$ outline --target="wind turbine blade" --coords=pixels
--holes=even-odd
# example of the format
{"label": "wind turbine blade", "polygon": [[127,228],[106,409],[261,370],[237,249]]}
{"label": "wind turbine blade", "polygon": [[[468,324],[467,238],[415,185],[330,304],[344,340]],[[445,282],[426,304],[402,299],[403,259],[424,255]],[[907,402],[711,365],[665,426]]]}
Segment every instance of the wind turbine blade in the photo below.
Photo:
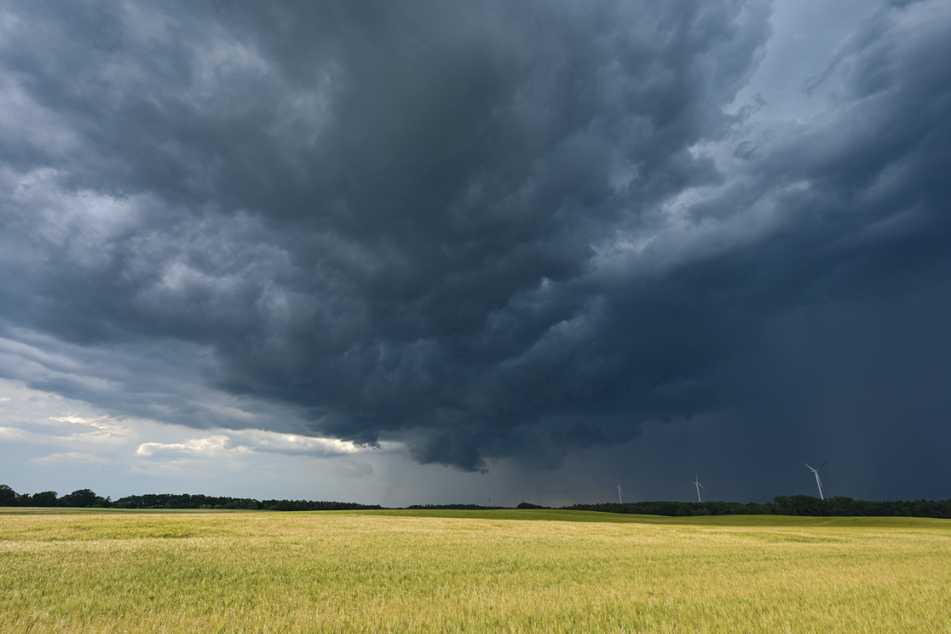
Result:
{"label": "wind turbine blade", "polygon": [[817,469],[817,470],[821,469],[828,464],[828,461],[826,461],[818,468]]}
{"label": "wind turbine blade", "polygon": [[811,467],[811,466],[806,463],[802,463],[811,471],[817,471]]}

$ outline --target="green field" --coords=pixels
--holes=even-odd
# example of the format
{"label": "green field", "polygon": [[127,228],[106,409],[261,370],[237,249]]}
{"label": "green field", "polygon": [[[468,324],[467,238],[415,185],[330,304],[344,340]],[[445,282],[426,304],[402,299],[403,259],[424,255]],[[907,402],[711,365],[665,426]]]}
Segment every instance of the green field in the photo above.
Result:
{"label": "green field", "polygon": [[951,521],[901,518],[815,518],[768,516],[668,518],[561,511],[359,511],[296,513],[248,512],[178,512],[0,509],[0,632],[242,631],[247,632],[325,631],[592,632],[784,632],[951,632]]}

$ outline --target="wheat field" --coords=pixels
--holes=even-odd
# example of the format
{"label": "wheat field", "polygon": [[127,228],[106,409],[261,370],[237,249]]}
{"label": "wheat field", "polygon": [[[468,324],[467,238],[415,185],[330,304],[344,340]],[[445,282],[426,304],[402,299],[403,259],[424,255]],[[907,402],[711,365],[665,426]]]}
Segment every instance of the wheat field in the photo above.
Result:
{"label": "wheat field", "polygon": [[951,521],[925,519],[752,517],[664,518],[558,511],[197,512],[35,511],[0,509],[0,632],[695,632],[951,632]]}

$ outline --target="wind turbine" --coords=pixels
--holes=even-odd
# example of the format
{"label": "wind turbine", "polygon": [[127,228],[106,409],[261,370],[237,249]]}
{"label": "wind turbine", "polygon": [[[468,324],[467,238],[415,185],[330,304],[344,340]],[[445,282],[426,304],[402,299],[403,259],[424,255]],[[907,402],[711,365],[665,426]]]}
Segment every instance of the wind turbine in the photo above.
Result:
{"label": "wind turbine", "polygon": [[695,481],[692,483],[695,485],[697,492],[698,498],[698,502],[702,502],[700,491],[701,488],[705,489],[702,484],[699,483],[699,479],[697,474],[695,471]]}
{"label": "wind turbine", "polygon": [[824,500],[823,491],[823,487],[818,473],[819,469],[823,468],[828,462],[822,464],[819,468],[813,468],[807,464],[803,463],[815,476],[820,495],[820,499]]}
{"label": "wind turbine", "polygon": [[619,499],[619,504],[622,504],[622,491],[620,481],[617,486],[618,493]]}

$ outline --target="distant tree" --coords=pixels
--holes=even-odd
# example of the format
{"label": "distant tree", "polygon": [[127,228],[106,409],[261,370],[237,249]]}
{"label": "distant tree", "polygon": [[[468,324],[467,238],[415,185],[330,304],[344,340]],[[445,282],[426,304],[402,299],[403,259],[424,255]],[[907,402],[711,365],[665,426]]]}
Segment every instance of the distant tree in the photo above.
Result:
{"label": "distant tree", "polygon": [[828,516],[833,514],[832,504],[831,500],[822,500],[816,497],[807,495],[794,495],[792,496],[777,496],[774,500],[774,512],[779,515],[812,516]]}
{"label": "distant tree", "polygon": [[0,484],[0,506],[8,507],[11,506],[20,506],[20,497],[12,488],[5,484]]}
{"label": "distant tree", "polygon": [[59,505],[69,507],[92,507],[102,500],[96,493],[89,489],[81,489],[64,496],[59,501]]}
{"label": "distant tree", "polygon": [[43,492],[35,493],[31,496],[30,496],[28,504],[32,506],[41,507],[53,507],[58,506],[57,492],[53,491],[45,491]]}

